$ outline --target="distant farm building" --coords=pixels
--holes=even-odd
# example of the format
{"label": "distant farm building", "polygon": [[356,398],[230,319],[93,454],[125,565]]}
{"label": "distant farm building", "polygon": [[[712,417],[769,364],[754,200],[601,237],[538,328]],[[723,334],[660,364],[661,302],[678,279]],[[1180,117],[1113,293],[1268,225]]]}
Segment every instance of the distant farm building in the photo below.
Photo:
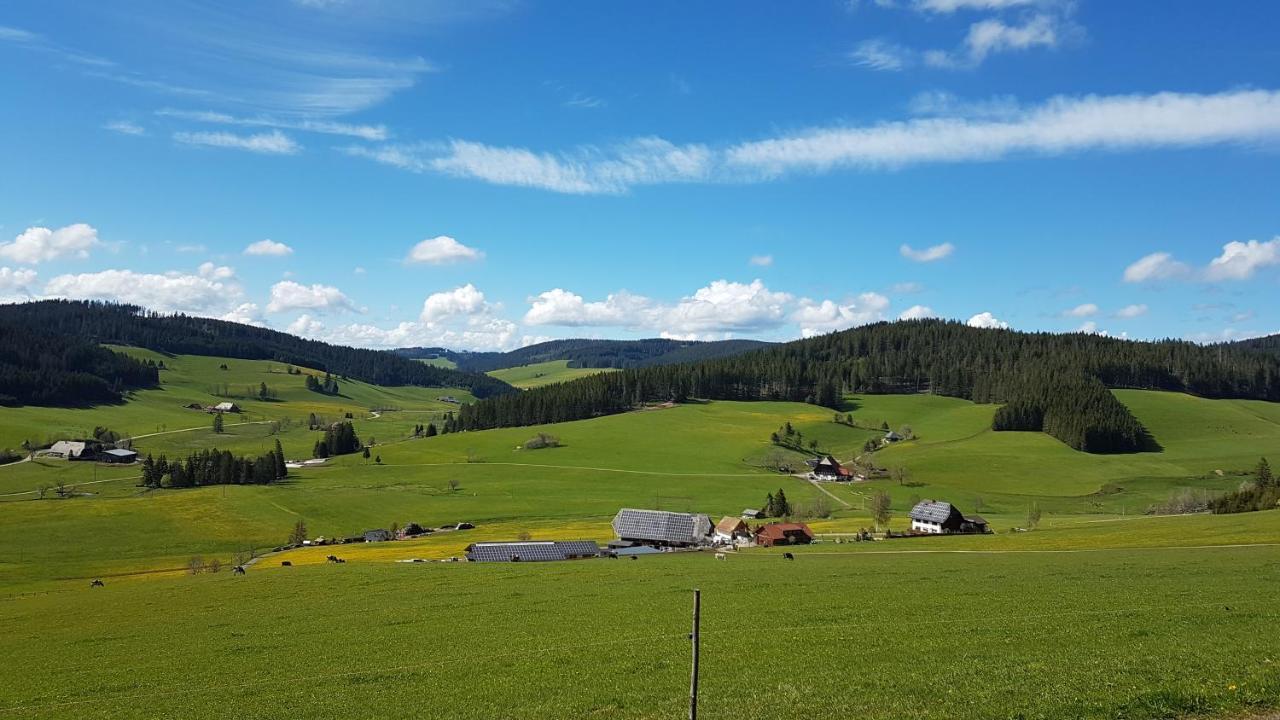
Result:
{"label": "distant farm building", "polygon": [[735,544],[739,541],[751,540],[752,534],[748,525],[743,519],[731,517],[724,517],[716,526],[714,533],[714,538],[717,543],[726,544]]}
{"label": "distant farm building", "polygon": [[241,413],[242,411],[240,407],[235,403],[227,401],[224,401],[213,406],[210,410],[217,413]]}
{"label": "distant farm building", "polygon": [[826,455],[816,460],[807,461],[811,467],[811,473],[815,479],[820,479],[845,481],[853,479],[851,471],[843,466],[832,455]]}
{"label": "distant farm building", "polygon": [[741,514],[741,518],[755,520],[764,519],[766,516],[763,511],[756,509],[744,509]]}
{"label": "distant farm building", "polygon": [[389,530],[383,529],[366,530],[363,534],[363,538],[364,542],[381,542],[390,541],[394,539],[393,535]]}
{"label": "distant farm building", "polygon": [[64,458],[68,460],[91,460],[95,458],[95,453],[93,448],[89,443],[82,441],[64,441],[55,442],[47,452],[48,454]]}
{"label": "distant farm building", "polygon": [[669,547],[689,547],[708,543],[712,532],[711,522],[708,515],[637,509],[621,509],[614,519],[612,526],[619,539],[635,544]]}
{"label": "distant farm building", "polygon": [[460,401],[453,396],[441,396],[437,397],[438,402],[439,401],[452,404],[460,404]]}
{"label": "distant farm building", "polygon": [[756,543],[763,547],[770,547],[782,545],[792,545],[809,544],[813,542],[814,535],[810,528],[804,523],[771,523],[758,528],[755,535]]}
{"label": "distant farm building", "polygon": [[926,500],[914,506],[909,514],[911,521],[911,532],[919,534],[980,534],[989,532],[988,523],[980,516],[965,516],[951,503]]}
{"label": "distant farm building", "polygon": [[103,452],[99,458],[106,462],[126,464],[135,462],[138,456],[138,452],[128,449],[111,449]]}
{"label": "distant farm building", "polygon": [[487,542],[470,544],[465,551],[467,560],[473,562],[535,562],[558,561],[592,558],[600,555],[600,548],[592,541],[520,541],[518,542]]}
{"label": "distant farm building", "polygon": [[893,431],[888,431],[884,437],[884,441],[887,443],[895,443],[904,440],[904,436],[903,436],[898,433]]}

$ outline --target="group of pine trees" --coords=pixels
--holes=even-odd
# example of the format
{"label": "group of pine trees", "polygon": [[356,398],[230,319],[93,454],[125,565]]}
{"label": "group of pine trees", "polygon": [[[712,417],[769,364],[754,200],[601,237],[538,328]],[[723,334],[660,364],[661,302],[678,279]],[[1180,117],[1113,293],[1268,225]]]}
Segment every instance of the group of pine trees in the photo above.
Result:
{"label": "group of pine trees", "polygon": [[314,458],[323,458],[354,453],[361,450],[363,446],[350,422],[339,422],[333,424],[325,430],[323,437],[316,441],[313,452]]}
{"label": "group of pine trees", "polygon": [[142,463],[142,478],[141,485],[150,488],[185,488],[212,485],[255,484],[267,484],[286,478],[287,472],[283,451],[277,439],[274,449],[256,458],[236,456],[231,451],[208,449],[194,453],[183,460],[169,461],[164,454],[157,461],[149,454]]}
{"label": "group of pine trees", "polygon": [[765,504],[762,510],[767,517],[779,518],[790,517],[793,513],[793,509],[786,497],[784,491],[780,488],[776,495],[770,492],[766,498]]}
{"label": "group of pine trees", "polygon": [[1211,512],[1218,514],[1238,513],[1274,509],[1280,509],[1280,479],[1277,479],[1266,458],[1262,458],[1255,471],[1253,480],[1244,484],[1239,490],[1227,493],[1209,501],[1208,505]]}
{"label": "group of pine trees", "polygon": [[77,333],[52,333],[42,327],[31,327],[5,316],[0,305],[0,406],[84,406],[122,401],[125,392],[133,389],[153,387],[159,383],[159,366],[153,361],[145,361],[112,351]]}
{"label": "group of pine trees", "polygon": [[434,423],[427,423],[426,425],[420,424],[415,425],[413,432],[413,437],[433,437],[438,435],[438,429]]}
{"label": "group of pine trees", "polygon": [[680,402],[691,399],[804,401],[838,409],[845,393],[927,392],[1013,406],[998,419],[997,429],[1039,429],[1088,452],[1124,452],[1142,449],[1154,442],[1127,409],[1112,397],[1109,388],[1157,389],[1186,392],[1206,397],[1280,400],[1280,356],[1229,345],[1203,346],[1183,341],[1135,342],[1086,334],[1029,333],[974,328],[952,321],[924,320],[876,324],[776,346],[736,356],[686,364],[628,369],[487,399],[461,408],[457,422],[462,430],[554,423],[624,412],[651,402]]}
{"label": "group of pine trees", "polygon": [[340,394],[340,389],[338,381],[327,371],[322,381],[311,374],[306,375],[305,384],[307,390],[323,394],[335,396]]}

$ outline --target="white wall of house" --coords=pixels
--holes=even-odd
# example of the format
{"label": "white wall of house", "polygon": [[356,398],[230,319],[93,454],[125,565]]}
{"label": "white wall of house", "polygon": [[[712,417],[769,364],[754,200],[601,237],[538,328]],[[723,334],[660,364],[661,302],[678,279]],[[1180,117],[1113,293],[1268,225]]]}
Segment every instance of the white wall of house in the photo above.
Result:
{"label": "white wall of house", "polygon": [[912,519],[912,531],[921,533],[940,534],[942,533],[942,528],[939,523],[935,523]]}

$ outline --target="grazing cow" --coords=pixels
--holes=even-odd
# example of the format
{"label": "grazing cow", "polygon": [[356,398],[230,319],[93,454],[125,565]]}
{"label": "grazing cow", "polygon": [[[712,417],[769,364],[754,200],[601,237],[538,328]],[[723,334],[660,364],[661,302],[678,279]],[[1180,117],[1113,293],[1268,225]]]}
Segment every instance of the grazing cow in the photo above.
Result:
{"label": "grazing cow", "polygon": [[727,555],[723,553],[716,553],[715,555],[715,559],[718,560],[725,560],[727,559]]}
{"label": "grazing cow", "polygon": [[795,560],[794,556],[791,552],[787,552],[782,556],[787,560]]}
{"label": "grazing cow", "polygon": [[334,555],[328,555],[327,557],[327,561],[331,563],[335,563],[338,562],[338,558]]}
{"label": "grazing cow", "polygon": [[281,561],[281,566],[284,567],[291,567],[292,565],[291,561]]}
{"label": "grazing cow", "polygon": [[106,587],[103,581],[99,579],[94,579],[91,583],[91,587]]}
{"label": "grazing cow", "polygon": [[339,558],[337,560],[336,558],[336,563],[340,564],[344,564],[346,562],[345,559]]}
{"label": "grazing cow", "polygon": [[238,565],[233,568],[233,575],[245,575],[245,567]]}
{"label": "grazing cow", "polygon": [[638,557],[635,555],[631,555],[630,558],[632,560],[638,560]]}

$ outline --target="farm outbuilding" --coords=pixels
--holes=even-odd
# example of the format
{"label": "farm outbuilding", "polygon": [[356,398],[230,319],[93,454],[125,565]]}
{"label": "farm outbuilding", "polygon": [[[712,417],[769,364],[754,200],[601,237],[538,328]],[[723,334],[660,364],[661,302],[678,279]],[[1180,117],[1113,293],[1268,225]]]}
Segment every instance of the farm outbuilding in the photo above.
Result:
{"label": "farm outbuilding", "polygon": [[82,441],[58,441],[53,444],[47,452],[52,455],[58,456],[70,460],[91,460],[95,458],[95,454],[93,448],[89,443]]}
{"label": "farm outbuilding", "polygon": [[241,413],[241,408],[236,403],[224,401],[213,406],[211,410],[218,413]]}
{"label": "farm outbuilding", "polygon": [[126,464],[135,462],[138,456],[138,452],[128,449],[113,449],[104,451],[101,455],[102,460],[109,463],[117,463]]}
{"label": "farm outbuilding", "polygon": [[638,544],[673,547],[686,547],[707,544],[710,540],[712,525],[708,515],[626,508],[619,511],[612,523],[613,530],[621,540]]}
{"label": "farm outbuilding", "polygon": [[981,534],[990,531],[987,522],[981,516],[965,516],[951,503],[929,500],[925,500],[914,506],[909,514],[911,521],[911,532],[919,534]]}
{"label": "farm outbuilding", "polygon": [[731,517],[724,517],[716,526],[714,533],[714,538],[718,543],[727,544],[734,544],[741,540],[750,540],[752,536],[749,526],[743,519]]}
{"label": "farm outbuilding", "polygon": [[390,531],[385,529],[366,530],[363,534],[363,538],[364,542],[384,542],[393,540],[395,538]]}
{"label": "farm outbuilding", "polygon": [[763,547],[771,547],[781,545],[792,545],[809,544],[813,542],[814,535],[811,529],[804,523],[771,523],[758,528],[755,535],[756,543]]}
{"label": "farm outbuilding", "polygon": [[467,560],[471,562],[538,562],[571,560],[598,557],[601,549],[592,541],[518,541],[516,542],[487,542],[470,544],[465,551]]}

